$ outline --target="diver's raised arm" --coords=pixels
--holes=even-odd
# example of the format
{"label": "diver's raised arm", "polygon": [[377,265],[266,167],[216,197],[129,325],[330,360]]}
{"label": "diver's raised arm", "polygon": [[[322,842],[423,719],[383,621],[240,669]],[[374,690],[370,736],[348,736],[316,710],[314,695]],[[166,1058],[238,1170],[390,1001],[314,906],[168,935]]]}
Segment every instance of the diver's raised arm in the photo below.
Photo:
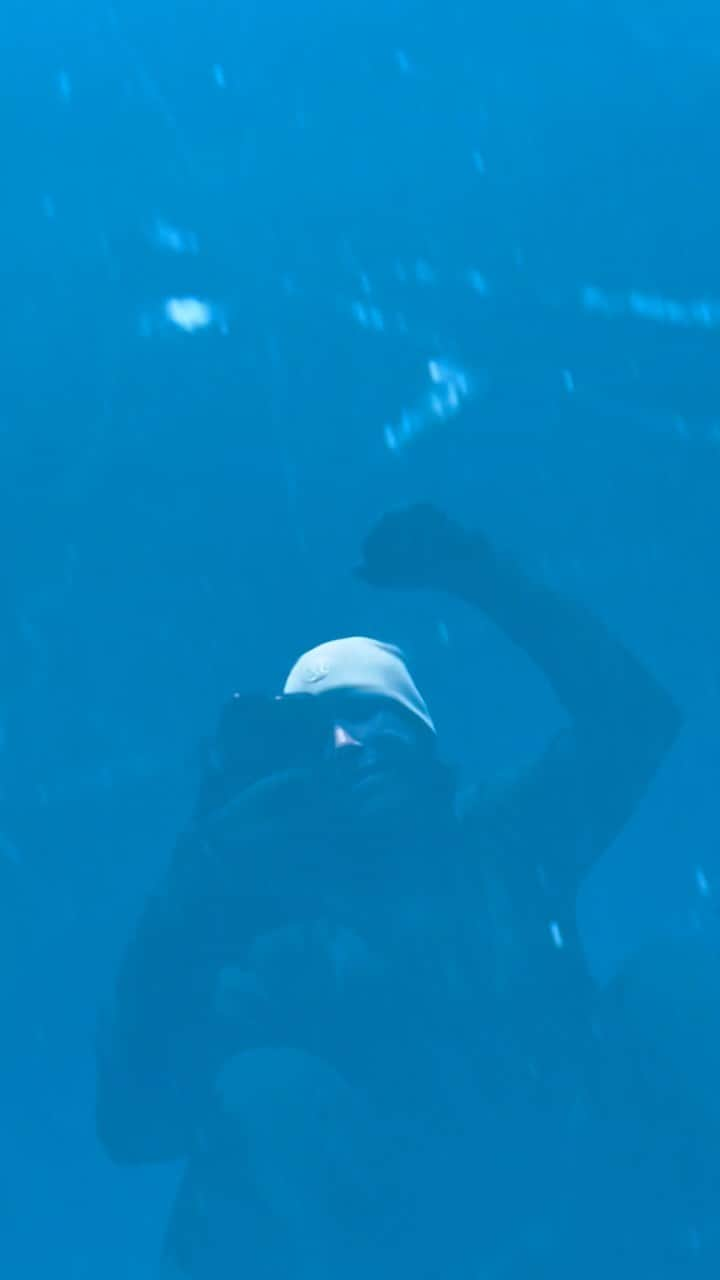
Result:
{"label": "diver's raised arm", "polygon": [[527,575],[515,562],[499,553],[485,535],[469,531],[430,505],[420,505],[386,515],[376,526],[364,543],[364,559],[356,575],[375,586],[402,588],[428,588],[444,591],[477,607],[540,669],[567,713],[570,723],[525,781],[526,803],[548,813],[553,806],[557,825],[559,803],[568,820],[563,842],[575,841],[579,849],[575,870],[583,871],[612,840],[631,813],[678,734],[683,719],[673,699],[652,674],[588,609]]}

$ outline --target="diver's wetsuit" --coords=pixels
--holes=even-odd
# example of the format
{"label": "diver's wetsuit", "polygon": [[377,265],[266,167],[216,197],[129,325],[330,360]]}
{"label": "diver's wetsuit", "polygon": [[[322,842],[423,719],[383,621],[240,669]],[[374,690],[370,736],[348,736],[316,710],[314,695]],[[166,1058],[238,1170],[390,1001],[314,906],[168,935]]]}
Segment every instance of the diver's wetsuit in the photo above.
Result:
{"label": "diver's wetsuit", "polygon": [[[576,932],[575,904],[578,882],[627,821],[679,731],[679,711],[647,671],[587,610],[528,580],[513,564],[488,556],[484,541],[476,561],[468,555],[446,584],[449,591],[479,607],[542,669],[570,719],[534,767],[514,781],[477,789],[458,815],[449,804],[427,831],[388,833],[388,860],[395,865],[402,844],[405,872],[388,885],[363,870],[363,851],[358,848],[355,877],[335,874],[338,838],[292,773],[249,789],[234,807],[204,816],[181,840],[167,876],[148,904],[125,954],[112,1001],[103,1019],[98,1060],[98,1130],[106,1150],[119,1162],[190,1160],[168,1239],[168,1256],[181,1273],[214,1280],[246,1258],[249,1274],[312,1276],[410,1265],[417,1274],[459,1276],[490,1256],[498,1267],[518,1235],[541,1234],[545,1203],[537,1183],[554,1181],[542,1140],[550,1132],[561,1168],[571,1109],[581,1094],[592,992]],[[313,1213],[325,1179],[336,1198],[327,1212],[339,1236],[324,1258]],[[440,1232],[424,1238],[420,1224],[434,1195]],[[537,1222],[516,1226],[520,1202],[535,1205]],[[458,1240],[458,1256],[437,1252],[439,1235]],[[278,1243],[290,1218],[291,1253]],[[406,1205],[398,1186],[416,1182]],[[402,1253],[412,1238],[418,1253],[412,1261]],[[235,1264],[229,1262],[228,1238],[236,1236]]]}

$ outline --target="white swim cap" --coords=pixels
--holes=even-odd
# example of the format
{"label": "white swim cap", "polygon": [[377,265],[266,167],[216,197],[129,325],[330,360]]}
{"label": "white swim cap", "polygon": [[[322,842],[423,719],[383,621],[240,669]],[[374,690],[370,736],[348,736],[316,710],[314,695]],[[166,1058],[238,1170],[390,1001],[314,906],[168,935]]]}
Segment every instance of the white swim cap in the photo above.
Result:
{"label": "white swim cap", "polygon": [[386,697],[399,704],[416,717],[435,735],[436,730],[426,704],[409,673],[404,656],[398,648],[366,637],[350,637],[325,643],[304,654],[293,667],[287,679],[283,692],[287,694],[300,693],[320,695],[327,692],[344,690],[361,692]]}

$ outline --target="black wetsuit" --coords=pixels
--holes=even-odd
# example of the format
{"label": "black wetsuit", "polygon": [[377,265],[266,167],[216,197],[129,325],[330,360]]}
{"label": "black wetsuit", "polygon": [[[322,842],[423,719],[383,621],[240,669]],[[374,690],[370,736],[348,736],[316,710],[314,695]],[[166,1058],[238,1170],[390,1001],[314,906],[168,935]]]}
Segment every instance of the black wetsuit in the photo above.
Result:
{"label": "black wetsuit", "polygon": [[[459,814],[450,805],[424,834],[388,833],[389,851],[405,840],[404,867],[391,889],[347,874],[347,849],[337,878],[337,832],[282,798],[292,779],[272,781],[233,810],[206,814],[180,841],[170,870],[148,905],[125,954],[112,1001],[102,1019],[98,1079],[98,1130],[110,1156],[123,1163],[190,1159],[191,1173],[181,1192],[167,1249],[190,1275],[211,1274],[199,1260],[192,1168],[205,1160],[215,1086],[224,1065],[253,1050],[291,1047],[329,1064],[381,1109],[411,1124],[432,1111],[431,1095],[461,1097],[460,1076],[469,1065],[468,1103],[454,1105],[437,1120],[438,1133],[463,1124],[463,1107],[478,1105],[476,1127],[478,1196],[494,1226],[478,1244],[479,1256],[522,1255],[517,1205],[535,1203],[535,1213],[523,1216],[525,1235],[542,1234],[547,1199],[536,1190],[567,1174],[576,1115],[588,1083],[593,993],[577,933],[575,907],[578,882],[624,826],[676,736],[680,719],[673,702],[642,665],[585,609],[528,580],[516,567],[495,556],[489,568],[485,542],[476,567],[470,557],[447,589],[481,608],[544,673],[568,715],[568,723],[535,766],[519,778],[483,786],[463,798]],[[547,1160],[547,1137],[556,1145],[553,1160]]]}

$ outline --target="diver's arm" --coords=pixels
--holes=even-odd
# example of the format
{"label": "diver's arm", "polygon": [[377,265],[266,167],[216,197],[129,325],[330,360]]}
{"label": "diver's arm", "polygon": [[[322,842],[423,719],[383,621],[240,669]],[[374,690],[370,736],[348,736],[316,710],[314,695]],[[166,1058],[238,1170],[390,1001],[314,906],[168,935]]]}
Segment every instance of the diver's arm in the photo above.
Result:
{"label": "diver's arm", "polygon": [[[217,1029],[214,1006],[218,970],[233,959],[226,944],[229,903],[207,862],[200,833],[190,832],[179,843],[169,871],[146,905],[124,953],[110,1001],[101,1014],[98,1037],[96,1122],[99,1139],[112,1159],[120,1163],[150,1163],[178,1159],[189,1151],[199,1114],[219,1063]],[[234,1026],[252,1042],[256,1028]]]}
{"label": "diver's arm", "polygon": [[479,608],[542,670],[571,721],[535,767],[513,788],[503,788],[502,812],[496,815],[516,840],[523,839],[551,851],[555,868],[567,891],[621,830],[679,732],[682,717],[675,703],[644,666],[588,610],[526,575],[517,565],[497,552],[485,536],[471,533],[430,505],[420,505],[384,516],[366,538],[357,577],[376,586],[441,589]]}
{"label": "diver's arm", "polygon": [[555,848],[566,871],[581,875],[620,832],[679,733],[683,717],[670,695],[646,668],[589,610],[526,575],[517,565],[499,555],[483,536],[468,535],[461,554],[446,559],[443,586],[452,594],[480,608],[542,671],[568,715],[571,725],[557,736],[546,753],[515,787],[513,807],[522,805],[528,829],[535,825],[538,847]]}
{"label": "diver's arm", "polygon": [[306,785],[301,771],[285,771],[239,790],[227,803],[199,817],[177,843],[168,871],[147,903],[122,958],[111,1000],[100,1017],[97,1060],[97,1132],[106,1150],[117,1163],[144,1163],[174,1160],[187,1153],[212,1082],[229,1043],[233,1052],[272,1041],[278,1032],[276,1015],[246,964],[251,942],[273,903],[289,888],[298,900],[304,885],[294,883],[286,855],[287,835],[282,825],[294,812]]}
{"label": "diver's arm", "polygon": [[96,1127],[99,1140],[112,1159],[119,1163],[140,1163],[180,1159],[189,1149],[188,1117],[180,1099],[174,1097],[175,1082],[170,1066],[173,1038],[170,1023],[177,1015],[177,1005],[182,1000],[181,977],[186,958],[175,930],[168,925],[157,899],[147,905],[139,926],[126,951],[112,997],[101,1012],[98,1027],[96,1065]]}
{"label": "diver's arm", "polygon": [[447,591],[482,609],[506,636],[540,668],[573,721],[594,727],[599,734],[627,722],[629,716],[636,731],[663,754],[673,741],[681,725],[681,715],[673,699],[644,666],[587,608],[534,580],[509,558],[502,557],[482,535],[468,535],[468,552],[447,564],[444,585]]}
{"label": "diver's arm", "polygon": [[98,1030],[96,1116],[98,1137],[110,1156],[119,1163],[153,1162],[177,1159],[188,1152],[193,1118],[187,1095],[187,1081],[177,1074],[178,1058],[188,1047],[192,1029],[200,1031],[202,1005],[203,967],[199,961],[198,930],[181,897],[173,892],[171,877],[167,877],[145,906],[123,956],[110,1000],[102,1011]]}

